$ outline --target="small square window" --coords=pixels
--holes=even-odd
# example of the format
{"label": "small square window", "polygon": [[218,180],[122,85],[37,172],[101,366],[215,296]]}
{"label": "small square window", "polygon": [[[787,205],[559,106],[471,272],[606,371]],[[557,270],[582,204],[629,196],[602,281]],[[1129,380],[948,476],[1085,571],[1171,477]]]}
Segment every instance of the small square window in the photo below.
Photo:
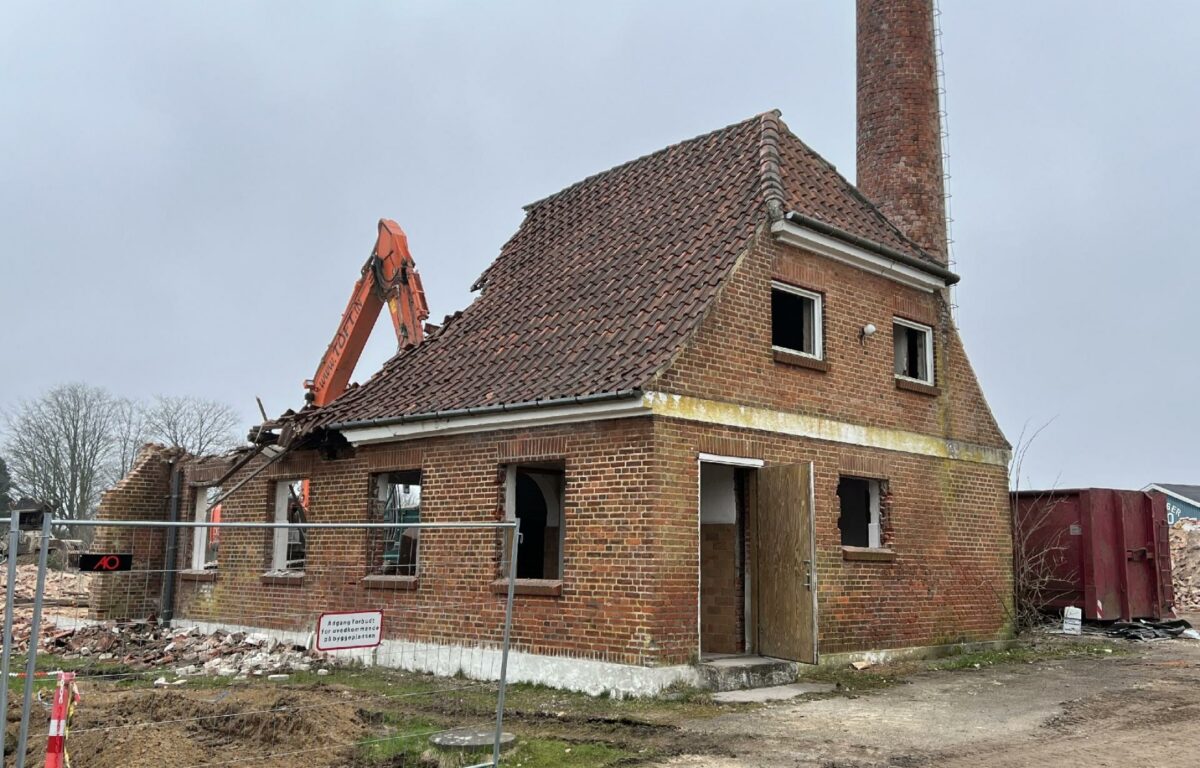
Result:
{"label": "small square window", "polygon": [[[194,529],[192,547],[191,570],[211,570],[217,568],[220,529],[198,526]],[[221,519],[221,504],[213,506],[213,502],[220,496],[221,490],[219,486],[200,487],[196,491],[194,518],[196,523],[219,523]]]}
{"label": "small square window", "polygon": [[893,325],[894,343],[894,372],[897,377],[932,385],[934,381],[933,348],[933,336],[931,327],[896,318]]}
{"label": "small square window", "polygon": [[822,295],[779,283],[772,283],[771,293],[772,343],[773,348],[818,359],[823,359],[822,320]]}
{"label": "small square window", "polygon": [[838,524],[841,534],[841,544],[848,547],[881,548],[881,529],[880,500],[881,493],[880,481],[853,477],[840,477],[837,492],[839,498],[840,512]]}
{"label": "small square window", "polygon": [[[310,484],[306,479],[276,482],[274,522],[295,524],[307,522],[310,490]],[[304,571],[306,558],[306,530],[302,528],[274,528],[271,568],[276,571]]]}
{"label": "small square window", "polygon": [[[421,470],[409,470],[381,474],[374,477],[375,487],[372,520],[392,524],[419,524],[421,520]],[[374,532],[372,536],[370,559],[376,573],[388,575],[418,576],[418,560],[420,529],[396,527]]]}

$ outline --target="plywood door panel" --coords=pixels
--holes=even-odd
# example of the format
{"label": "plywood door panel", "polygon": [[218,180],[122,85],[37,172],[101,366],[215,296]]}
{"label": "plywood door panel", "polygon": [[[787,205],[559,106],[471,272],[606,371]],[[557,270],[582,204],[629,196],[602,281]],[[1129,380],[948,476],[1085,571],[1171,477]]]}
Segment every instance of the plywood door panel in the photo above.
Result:
{"label": "plywood door panel", "polygon": [[758,641],[757,648],[762,655],[810,663],[816,662],[813,557],[811,464],[764,467],[758,471],[755,552]]}

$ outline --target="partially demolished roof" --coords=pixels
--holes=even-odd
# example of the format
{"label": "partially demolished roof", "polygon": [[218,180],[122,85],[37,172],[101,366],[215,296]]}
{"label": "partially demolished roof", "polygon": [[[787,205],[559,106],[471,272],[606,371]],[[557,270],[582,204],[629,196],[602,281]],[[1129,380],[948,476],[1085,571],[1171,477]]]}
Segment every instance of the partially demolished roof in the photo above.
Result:
{"label": "partially demolished roof", "polygon": [[398,354],[364,385],[351,389],[328,406],[299,414],[300,430],[452,411],[626,392],[640,388],[662,369],[696,328],[740,253],[746,249],[760,224],[791,210],[935,266],[933,259],[900,232],[841,175],[785,128],[776,112],[769,112],[643,157],[591,177],[526,207],[522,226],[475,285],[483,291],[472,304],[422,344]]}

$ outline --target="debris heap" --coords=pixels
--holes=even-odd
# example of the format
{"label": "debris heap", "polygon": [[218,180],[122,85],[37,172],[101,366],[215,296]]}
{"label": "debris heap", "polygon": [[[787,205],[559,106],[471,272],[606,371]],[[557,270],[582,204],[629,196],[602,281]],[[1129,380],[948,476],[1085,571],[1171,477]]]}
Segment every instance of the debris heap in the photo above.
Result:
{"label": "debris heap", "polygon": [[93,659],[98,663],[117,664],[133,670],[172,670],[181,677],[200,675],[239,677],[308,671],[324,661],[322,655],[308,650],[305,646],[288,643],[262,633],[230,632],[219,630],[208,635],[195,628],[169,629],[150,622],[123,624],[108,622],[71,630],[51,631],[43,639],[44,650],[70,660]]}
{"label": "debris heap", "polygon": [[1200,522],[1182,518],[1173,526],[1170,533],[1170,544],[1175,597],[1175,612],[1190,613],[1200,611]]}

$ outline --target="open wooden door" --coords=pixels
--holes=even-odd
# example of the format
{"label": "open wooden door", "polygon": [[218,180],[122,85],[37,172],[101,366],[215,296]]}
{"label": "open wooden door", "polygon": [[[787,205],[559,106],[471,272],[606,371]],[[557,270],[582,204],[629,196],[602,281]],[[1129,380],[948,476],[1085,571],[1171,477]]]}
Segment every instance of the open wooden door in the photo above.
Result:
{"label": "open wooden door", "polygon": [[765,466],[757,471],[755,536],[756,548],[754,560],[756,576],[757,651],[760,655],[816,664],[815,590],[813,520],[812,464]]}

